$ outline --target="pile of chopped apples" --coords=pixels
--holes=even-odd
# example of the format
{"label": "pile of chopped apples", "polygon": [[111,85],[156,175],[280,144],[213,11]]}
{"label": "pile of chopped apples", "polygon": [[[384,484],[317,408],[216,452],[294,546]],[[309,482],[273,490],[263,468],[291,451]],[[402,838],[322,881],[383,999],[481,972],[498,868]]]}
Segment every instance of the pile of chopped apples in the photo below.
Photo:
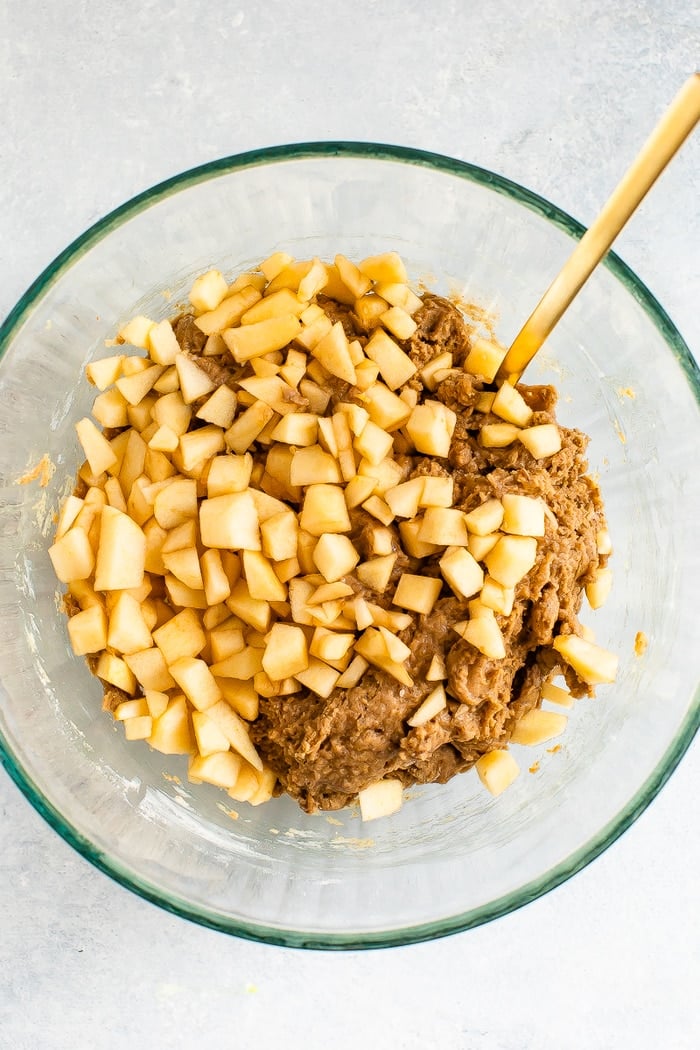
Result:
{"label": "pile of chopped apples", "polygon": [[[219,785],[234,798],[257,804],[271,798],[276,781],[251,742],[247,726],[258,714],[259,698],[310,690],[322,697],[357,684],[370,664],[411,686],[405,664],[411,651],[399,636],[417,614],[429,616],[444,586],[469,604],[469,618],[453,630],[490,659],[505,658],[504,640],[495,615],[511,613],[516,585],[533,567],[549,510],[541,500],[515,494],[489,500],[468,514],[453,506],[453,478],[428,476],[406,480],[395,455],[413,452],[442,459],[449,455],[456,414],[429,394],[454,371],[451,353],[440,353],[420,371],[398,343],[412,336],[421,299],[410,289],[403,261],[393,252],[355,264],[339,254],[333,264],[297,261],[278,252],[229,285],[217,269],[198,276],[189,294],[197,326],[207,337],[202,356],[231,355],[241,378],[220,386],[179,346],[171,323],[138,316],[121,329],[116,342],[145,350],[145,356],[117,353],[87,366],[88,379],[99,389],[91,414],[111,438],[87,417],[75,425],[86,459],[79,471],[86,495],[69,497],[61,509],[51,557],[57,575],[81,609],[67,623],[73,651],[96,659],[95,674],[128,696],[113,710],[130,740],[145,740],[161,752],[190,754],[189,779]],[[480,429],[483,446],[501,447],[518,440],[537,458],[551,457],[562,447],[557,425],[531,425],[532,412],[516,387],[507,381],[480,396],[478,408],[503,420]],[[614,680],[617,659],[585,639],[568,634],[555,639],[555,648],[587,683]],[[403,573],[386,609],[355,593],[350,576],[375,592],[386,593],[396,560],[390,524],[396,523],[404,552],[418,559],[439,555],[440,576]],[[316,299],[319,293],[351,306],[372,334],[365,345],[349,340]],[[401,805],[401,784],[386,779],[359,794],[364,818],[385,815]],[[506,350],[491,340],[475,339],[464,368],[493,383]],[[512,756],[501,750],[484,756],[476,766],[484,784],[496,794],[518,773]],[[445,668],[436,657],[427,676],[436,685],[408,722],[421,726],[446,707]],[[514,741],[533,743],[559,732],[562,716],[536,710],[520,723]],[[371,557],[363,562],[351,539],[350,510],[361,507],[374,519]],[[329,377],[349,383],[353,399],[330,406]],[[592,606],[601,605],[611,584],[608,569],[588,590]]]}

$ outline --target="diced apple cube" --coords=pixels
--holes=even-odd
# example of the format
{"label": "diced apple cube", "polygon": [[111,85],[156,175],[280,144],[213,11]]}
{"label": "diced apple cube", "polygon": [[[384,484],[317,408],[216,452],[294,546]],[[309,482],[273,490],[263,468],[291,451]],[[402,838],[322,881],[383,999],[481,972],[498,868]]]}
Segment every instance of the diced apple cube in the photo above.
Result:
{"label": "diced apple cube", "polygon": [[261,297],[261,293],[259,289],[251,285],[239,288],[235,293],[227,295],[215,309],[202,314],[196,319],[196,326],[208,336],[220,333],[238,324],[243,316]]}
{"label": "diced apple cube", "polygon": [[256,401],[240,415],[225,433],[225,439],[228,446],[236,453],[241,454],[245,453],[255,440],[259,438],[265,429],[276,417],[275,411],[268,405],[261,401]]}
{"label": "diced apple cube", "polygon": [[150,391],[163,372],[163,366],[153,365],[132,375],[125,375],[116,381],[116,387],[128,403],[132,406],[138,406]]}
{"label": "diced apple cube", "polygon": [[444,657],[439,652],[432,657],[430,665],[426,674],[426,681],[440,681],[445,680],[448,678]]}
{"label": "diced apple cube", "polygon": [[212,461],[207,476],[207,494],[210,498],[237,492],[245,492],[249,485],[253,464],[253,458],[248,452],[241,456],[233,455],[216,456]]}
{"label": "diced apple cube", "polygon": [[482,756],[474,765],[481,782],[493,796],[498,796],[512,784],[519,774],[520,770],[516,761],[508,750],[494,750]]}
{"label": "diced apple cube", "polygon": [[152,647],[125,654],[124,659],[127,665],[134,675],[141,686],[145,690],[165,691],[175,686],[174,680],[170,674],[162,652],[159,648]]}
{"label": "diced apple cube", "polygon": [[499,499],[490,499],[466,515],[466,524],[470,533],[483,537],[499,529],[504,518],[504,506]]}
{"label": "diced apple cube", "polygon": [[542,686],[541,695],[542,699],[569,708],[574,707],[574,701],[569,691],[553,684],[554,683],[548,681]]}
{"label": "diced apple cube", "polygon": [[151,632],[144,620],[141,610],[140,603],[124,590],[117,598],[116,602],[111,610],[109,618],[109,627],[107,641],[110,647],[124,654],[135,652],[149,648],[152,644]]}
{"label": "diced apple cube", "polygon": [[397,555],[393,553],[388,555],[372,559],[356,566],[355,574],[363,585],[379,593],[383,593],[389,585],[390,578],[396,561]]}
{"label": "diced apple cube", "polygon": [[409,521],[399,522],[399,532],[401,537],[402,545],[405,551],[409,556],[419,558],[428,557],[438,552],[441,548],[439,544],[429,543],[420,539],[420,534],[423,524],[423,518],[417,518]]}
{"label": "diced apple cube", "polygon": [[294,676],[308,668],[309,661],[306,637],[301,627],[282,623],[275,623],[272,628],[267,638],[267,644],[263,653],[262,662],[264,671],[273,682]]}
{"label": "diced apple cube", "polygon": [[205,547],[259,551],[261,547],[258,513],[250,491],[231,493],[203,500],[199,509],[200,531],[202,542]]}
{"label": "diced apple cube", "polygon": [[195,746],[191,731],[186,699],[182,694],[171,699],[165,711],[158,717],[154,719],[152,731],[148,741],[153,748],[164,754],[189,754]]}
{"label": "diced apple cube", "polygon": [[146,538],[141,528],[127,515],[106,505],[101,512],[101,523],[95,570],[95,589],[99,591],[108,590],[121,590],[140,586],[143,580],[145,566]]}
{"label": "diced apple cube", "polygon": [[399,811],[403,801],[403,787],[400,781],[395,779],[384,779],[369,786],[358,793],[361,815],[361,819],[365,822],[389,816]]}
{"label": "diced apple cube", "polygon": [[100,655],[95,672],[96,676],[122,690],[132,696],[136,691],[136,681],[133,674],[123,659],[109,652],[103,651]]}
{"label": "diced apple cube", "polygon": [[168,706],[169,701],[169,697],[167,693],[151,689],[145,689],[145,699],[147,704],[148,712],[153,719],[157,718],[164,713]]}
{"label": "diced apple cube", "polygon": [[300,527],[306,532],[319,537],[324,533],[344,533],[350,531],[351,525],[346,506],[342,488],[331,484],[311,484],[306,490],[300,518]]}
{"label": "diced apple cube", "polygon": [[441,683],[431,691],[414,713],[407,721],[409,726],[418,727],[428,722],[447,706],[447,700],[444,687]]}
{"label": "diced apple cube", "polygon": [[324,484],[337,484],[341,482],[341,473],[337,460],[318,445],[314,445],[297,449],[293,454],[290,470],[290,479],[293,486],[307,486],[315,483]]}
{"label": "diced apple cube", "polygon": [[95,563],[95,555],[89,539],[87,533],[78,527],[73,527],[52,545],[48,551],[56,575],[60,582],[67,583],[78,580],[87,580],[92,574]]}
{"label": "diced apple cube", "polygon": [[353,444],[354,449],[370,463],[376,465],[390,455],[393,447],[393,439],[391,435],[379,427],[369,419],[359,435],[355,437]]}
{"label": "diced apple cube", "polygon": [[512,424],[513,423],[501,423],[485,424],[479,432],[479,443],[486,448],[499,448],[506,447],[512,444],[522,432],[519,427]]}
{"label": "diced apple cube", "polygon": [[514,587],[530,570],[534,566],[537,556],[537,542],[535,538],[515,536],[502,536],[487,555],[484,560],[490,575],[504,587],[509,588]]}
{"label": "diced apple cube", "polygon": [[113,712],[115,722],[124,722],[128,718],[139,718],[150,713],[145,697],[140,696],[133,700],[125,700],[115,708]]}
{"label": "diced apple cube", "polygon": [[241,579],[232,588],[231,596],[226,600],[226,604],[232,613],[257,630],[264,632],[268,630],[272,614],[270,604],[266,601],[253,598],[248,589],[246,581]]}
{"label": "diced apple cube", "polygon": [[[127,426],[129,421],[127,411],[128,403],[119,390],[114,387],[97,396],[93,402],[92,415],[104,428],[118,428]],[[108,465],[113,466],[117,458],[115,454]],[[104,437],[100,435],[112,452],[111,447]]]}
{"label": "diced apple cube", "polygon": [[344,331],[342,323],[338,320],[310,351],[314,357],[327,371],[348,383],[354,385],[356,381],[356,374],[347,338]]}
{"label": "diced apple cube", "polygon": [[407,284],[398,282],[379,282],[375,288],[375,292],[393,306],[401,308],[412,316],[423,304],[422,299],[413,292]]}
{"label": "diced apple cube", "polygon": [[320,536],[312,554],[313,562],[326,581],[330,583],[340,580],[345,576],[352,572],[360,559],[360,555],[352,544],[348,537],[335,533],[325,533]]}
{"label": "diced apple cube", "polygon": [[270,562],[261,552],[252,550],[244,550],[242,555],[243,561],[243,567],[250,596],[255,599],[268,602],[279,601],[285,601],[287,597],[287,589],[278,579]]}
{"label": "diced apple cube", "polygon": [[442,588],[442,579],[403,573],[399,580],[393,600],[394,605],[420,613],[427,616],[433,608]]}
{"label": "diced apple cube", "polygon": [[414,407],[406,424],[406,429],[418,452],[443,458],[449,455],[452,436],[456,423],[456,414],[441,402],[433,401],[426,401]]}
{"label": "diced apple cube", "polygon": [[174,365],[176,356],[180,351],[180,347],[171,324],[170,320],[164,320],[152,326],[148,334],[148,344],[149,356],[154,363],[165,367]]}
{"label": "diced apple cube", "polygon": [[185,655],[169,666],[170,673],[191,703],[197,710],[204,711],[221,701],[221,693],[207,664],[204,660]]}
{"label": "diced apple cube", "polygon": [[149,448],[156,451],[167,452],[174,452],[179,446],[180,439],[176,433],[166,426],[159,426],[148,442]]}
{"label": "diced apple cube", "polygon": [[477,336],[472,342],[470,350],[465,360],[464,365],[465,370],[473,374],[483,376],[489,384],[494,380],[507,351],[497,343]]}
{"label": "diced apple cube", "polygon": [[413,681],[402,662],[394,660],[389,653],[384,636],[380,632],[380,630],[370,627],[360,636],[355,645],[355,651],[365,658],[368,662],[387,672],[403,684],[409,686],[413,686]]}
{"label": "diced apple cube", "polygon": [[508,422],[521,427],[527,426],[532,417],[533,413],[518,390],[508,382],[504,382],[498,390],[491,407],[491,412]]}
{"label": "diced apple cube", "polygon": [[603,606],[610,592],[612,585],[612,571],[607,568],[600,568],[597,572],[594,580],[585,587],[586,595],[591,608],[595,610]]}
{"label": "diced apple cube", "polygon": [[119,330],[117,337],[118,341],[132,345],[142,349],[147,349],[149,344],[149,334],[154,325],[152,320],[142,315],[138,315],[132,319]]}
{"label": "diced apple cube", "polygon": [[164,552],[162,556],[164,565],[169,573],[175,576],[190,588],[197,590],[205,589],[197,550],[193,547],[169,552]]}
{"label": "diced apple cube", "polygon": [[92,473],[98,475],[112,467],[117,462],[117,457],[109,443],[91,420],[87,416],[74,425]]}
{"label": "diced apple cube", "polygon": [[[377,328],[364,348],[365,355],[377,364],[383,379],[391,391],[395,390],[408,381],[417,371],[416,366],[411,359],[386,332]],[[406,316],[411,325],[415,324],[407,314]]]}
{"label": "diced apple cube", "polygon": [[425,512],[419,533],[419,539],[423,542],[441,546],[467,546],[468,538],[467,527],[464,512],[455,508],[429,507]]}
{"label": "diced apple cube", "polygon": [[112,385],[121,374],[122,364],[125,355],[116,355],[97,360],[89,363],[86,367],[86,374],[89,381],[101,391],[105,390]]}
{"label": "diced apple cube", "polygon": [[616,676],[619,661],[617,655],[610,652],[576,635],[571,634],[557,636],[553,642],[553,647],[573,669],[580,678],[585,682],[592,685],[614,682]]}
{"label": "diced apple cube", "polygon": [[211,269],[195,279],[189,294],[190,301],[194,309],[202,312],[213,310],[226,296],[228,292],[228,285],[221,272],[216,269]]}
{"label": "diced apple cube", "polygon": [[149,714],[130,718],[124,721],[125,737],[128,741],[144,740],[148,739],[151,735],[153,727],[153,719]]}
{"label": "diced apple cube", "polygon": [[153,632],[153,639],[169,665],[186,656],[197,656],[206,645],[206,638],[199,618],[193,609],[185,608],[174,616],[166,623]]}
{"label": "diced apple cube", "polygon": [[208,717],[214,721],[228,740],[231,747],[257,770],[262,770],[263,764],[251,741],[247,727],[240,717],[224,699],[207,709]]}
{"label": "diced apple cube", "polygon": [[534,746],[548,741],[560,735],[565,731],[567,723],[567,716],[560,713],[537,709],[532,709],[519,718],[516,723],[511,735],[512,743],[527,746]]}
{"label": "diced apple cube", "polygon": [[193,783],[208,783],[227,790],[233,789],[239,777],[242,761],[241,756],[228,750],[228,741],[220,734],[224,740],[226,749],[204,755],[193,756],[190,760],[188,770],[188,779]]}
{"label": "diced apple cube", "polygon": [[384,327],[396,337],[401,340],[409,339],[413,335],[417,329],[417,325],[409,313],[399,306],[393,306],[380,316],[380,320]]}
{"label": "diced apple cube", "polygon": [[480,566],[466,549],[459,548],[445,553],[440,560],[439,564],[442,575],[458,597],[466,599],[480,591],[484,580],[484,573]]}
{"label": "diced apple cube", "polygon": [[304,311],[304,305],[290,289],[284,288],[269,295],[258,301],[240,317],[240,325],[247,325],[274,318],[292,315],[298,316]]}
{"label": "diced apple cube", "polygon": [[196,480],[178,477],[157,493],[153,507],[155,519],[162,528],[171,529],[197,516],[197,485]]}
{"label": "diced apple cube", "polygon": [[98,652],[106,648],[107,642],[107,620],[105,612],[101,605],[95,604],[70,617],[68,621],[68,630],[69,638],[73,652],[77,655],[84,655]]}
{"label": "diced apple cube", "polygon": [[237,328],[229,328],[222,333],[225,343],[236,361],[242,363],[257,357],[286,347],[301,331],[301,324],[294,314],[279,317],[275,317]]}
{"label": "diced apple cube", "polygon": [[504,513],[501,528],[505,532],[513,535],[539,537],[545,535],[545,523],[544,506],[541,500],[526,496],[506,492],[501,499]]}
{"label": "diced apple cube", "polygon": [[228,429],[233,423],[237,406],[237,398],[235,392],[222,383],[196,412],[197,417],[224,429]]}
{"label": "diced apple cube", "polygon": [[312,413],[288,413],[276,425],[272,435],[273,440],[300,447],[314,446],[317,440],[319,417]]}
{"label": "diced apple cube", "polygon": [[341,676],[338,671],[322,661],[310,656],[308,660],[308,667],[304,670],[296,672],[295,679],[308,689],[325,699],[329,697]]}
{"label": "diced apple cube", "polygon": [[502,615],[510,615],[514,604],[515,592],[514,588],[507,588],[503,586],[490,577],[486,577],[480,595],[480,599],[483,605]]}
{"label": "diced apple cube", "polygon": [[362,504],[362,508],[374,517],[378,519],[383,525],[388,526],[394,519],[394,515],[389,506],[385,501],[375,494]]}
{"label": "diced apple cube", "polygon": [[392,251],[374,256],[370,256],[361,261],[358,265],[359,271],[373,281],[387,283],[407,283],[407,274],[405,266],[400,256],[397,252]]}
{"label": "diced apple cube", "polygon": [[176,391],[160,397],[153,407],[152,414],[155,421],[161,426],[166,426],[179,436],[187,432],[192,416],[192,409],[184,402],[180,392]]}

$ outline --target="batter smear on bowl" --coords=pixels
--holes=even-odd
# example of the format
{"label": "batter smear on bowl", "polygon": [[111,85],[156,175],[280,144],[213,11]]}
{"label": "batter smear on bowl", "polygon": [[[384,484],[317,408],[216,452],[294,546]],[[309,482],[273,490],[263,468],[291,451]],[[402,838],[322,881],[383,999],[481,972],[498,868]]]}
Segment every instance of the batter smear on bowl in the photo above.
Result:
{"label": "batter smear on bowl", "polygon": [[126,735],[168,753],[189,753],[189,779],[223,786],[233,798],[257,804],[286,790],[308,812],[341,808],[359,797],[364,820],[386,815],[400,807],[403,786],[444,781],[474,765],[485,786],[496,795],[519,773],[507,743],[536,744],[561,734],[567,721],[560,709],[615,678],[617,658],[594,644],[577,618],[585,595],[593,609],[602,604],[612,583],[607,561],[612,549],[598,486],[587,473],[585,434],[556,423],[554,388],[495,381],[506,351],[449,300],[411,290],[402,260],[393,252],[355,264],[342,256],[300,263],[279,252],[230,284],[215,269],[197,279],[190,295],[193,311],[166,322],[137,317],[119,332],[119,342],[147,350],[147,356],[119,353],[88,366],[88,377],[101,389],[92,412],[102,431],[86,418],[76,425],[86,456],[75,493],[63,507],[51,556],[66,593],[70,642],[104,684],[106,706],[125,726]]}

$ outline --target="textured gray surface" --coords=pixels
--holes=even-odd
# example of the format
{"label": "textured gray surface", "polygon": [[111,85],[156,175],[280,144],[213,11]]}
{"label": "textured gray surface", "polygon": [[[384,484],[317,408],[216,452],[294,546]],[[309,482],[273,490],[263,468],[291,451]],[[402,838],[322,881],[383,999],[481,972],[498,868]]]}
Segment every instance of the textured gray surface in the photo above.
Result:
{"label": "textured gray surface", "polygon": [[[268,0],[268,4],[134,0],[100,4],[4,0],[0,10],[0,311],[3,316],[34,277],[71,239],[110,208],[162,178],[215,157],[273,143],[321,138],[376,139],[445,152],[499,171],[550,198],[584,222],[589,221],[700,54],[700,7],[697,0],[543,0],[535,8],[510,0],[484,5],[437,0],[430,7],[416,0],[357,0],[333,17],[329,3]],[[700,761],[696,744],[657,801],[612,849],[568,884],[519,912],[482,929],[434,944],[362,955],[302,954],[235,941],[161,913],[94,871],[48,828],[4,775],[0,775],[0,1050],[202,1046],[377,1047],[506,1050],[697,1046],[700,1036],[698,1013],[691,1005],[700,977],[696,874],[700,860],[696,800],[700,792]],[[700,357],[700,203],[700,136],[695,136],[641,208],[616,248],[654,292]]]}

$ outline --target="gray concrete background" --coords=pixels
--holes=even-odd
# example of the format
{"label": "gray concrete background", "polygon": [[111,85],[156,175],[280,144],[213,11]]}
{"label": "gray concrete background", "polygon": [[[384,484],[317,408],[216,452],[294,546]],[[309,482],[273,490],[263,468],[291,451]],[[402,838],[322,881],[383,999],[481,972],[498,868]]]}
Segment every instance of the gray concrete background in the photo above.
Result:
{"label": "gray concrete background", "polygon": [[[453,0],[334,3],[121,0],[101,3],[3,0],[0,4],[0,315],[4,315],[35,276],[65,245],[105,212],[157,181],[209,159],[264,145],[321,138],[380,140],[445,152],[495,170],[534,189],[588,223],[700,55],[700,7],[697,0],[542,0],[536,5],[506,0],[481,5]],[[236,941],[173,918],[114,885],[69,849],[29,806],[6,776],[0,773],[0,1050],[232,1047],[445,1048],[490,1050],[697,1047],[700,1037],[696,998],[700,973],[696,873],[700,864],[697,818],[700,766],[697,744],[654,804],[615,846],[572,881],[521,911],[484,928],[434,944],[361,955],[303,954]],[[700,137],[697,133],[635,216],[616,248],[665,306],[698,357],[700,353]]]}

